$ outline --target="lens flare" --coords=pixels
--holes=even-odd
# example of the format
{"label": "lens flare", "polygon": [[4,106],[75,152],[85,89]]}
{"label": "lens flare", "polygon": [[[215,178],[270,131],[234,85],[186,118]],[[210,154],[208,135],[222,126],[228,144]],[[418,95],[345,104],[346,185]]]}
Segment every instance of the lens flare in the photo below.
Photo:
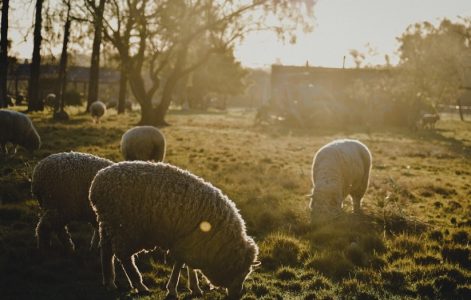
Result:
{"label": "lens flare", "polygon": [[205,232],[209,232],[211,229],[211,224],[209,222],[205,221],[204,221],[200,223],[200,227],[199,225],[201,231]]}

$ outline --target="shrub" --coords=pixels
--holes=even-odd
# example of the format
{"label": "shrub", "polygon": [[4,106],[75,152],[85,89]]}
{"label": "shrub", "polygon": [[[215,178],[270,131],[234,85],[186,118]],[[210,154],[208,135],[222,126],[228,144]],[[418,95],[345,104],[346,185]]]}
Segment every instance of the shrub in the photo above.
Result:
{"label": "shrub", "polygon": [[283,267],[279,269],[276,272],[275,276],[279,279],[285,281],[289,281],[294,279],[297,277],[296,274],[295,270],[289,267]]}
{"label": "shrub", "polygon": [[81,106],[82,104],[82,97],[80,93],[78,91],[74,90],[69,90],[65,92],[64,97],[65,105],[70,106]]}
{"label": "shrub", "polygon": [[262,243],[260,249],[260,256],[264,267],[271,269],[281,266],[294,266],[299,265],[309,248],[305,243],[292,236],[281,233],[277,233],[269,236]]}

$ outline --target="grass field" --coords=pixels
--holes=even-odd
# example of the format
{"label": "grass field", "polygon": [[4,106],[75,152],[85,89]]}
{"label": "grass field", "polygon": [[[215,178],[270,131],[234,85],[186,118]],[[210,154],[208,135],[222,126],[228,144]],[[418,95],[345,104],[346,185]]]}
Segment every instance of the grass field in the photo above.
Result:
{"label": "grass field", "polygon": [[[237,205],[247,224],[249,234],[255,238],[260,248],[261,268],[255,271],[245,283],[246,299],[471,299],[471,123],[444,118],[438,122],[436,130],[408,131],[400,129],[367,129],[360,127],[333,131],[314,129],[289,129],[278,126],[255,126],[253,111],[232,110],[227,113],[172,113],[167,117],[172,126],[163,129],[167,142],[167,161],[201,176],[223,190]],[[0,159],[0,299],[96,299],[133,298],[122,271],[117,270],[120,292],[116,294],[107,293],[101,285],[101,272],[98,252],[88,252],[91,229],[89,225],[77,223],[69,226],[78,250],[71,256],[65,255],[56,241],[54,250],[46,257],[40,256],[36,249],[34,230],[38,217],[38,204],[30,195],[30,177],[36,162],[50,154],[70,150],[90,153],[118,161],[122,160],[118,145],[121,135],[139,120],[137,112],[119,116],[112,110],[99,125],[93,124],[89,116],[72,109],[72,120],[66,123],[54,123],[45,112],[30,115],[43,140],[42,148],[32,155],[21,149],[15,157]],[[373,166],[369,188],[363,202],[364,216],[353,216],[347,200],[344,216],[313,228],[310,224],[307,194],[311,191],[311,164],[314,153],[322,145],[334,139],[347,137],[362,140],[373,153]],[[149,253],[138,257],[137,263],[144,275],[144,281],[153,291],[153,295],[142,299],[163,299],[171,265],[164,264],[161,253]],[[225,296],[220,290],[212,289],[203,281],[205,299],[221,299]],[[181,297],[188,296],[184,277],[181,281]]]}

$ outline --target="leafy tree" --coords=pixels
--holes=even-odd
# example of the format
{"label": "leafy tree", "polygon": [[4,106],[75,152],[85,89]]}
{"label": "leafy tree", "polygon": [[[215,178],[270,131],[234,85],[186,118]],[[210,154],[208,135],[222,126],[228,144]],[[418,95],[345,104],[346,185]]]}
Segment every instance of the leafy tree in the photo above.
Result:
{"label": "leafy tree", "polygon": [[464,57],[471,52],[471,21],[453,23],[445,18],[437,27],[429,22],[419,23],[409,26],[399,39],[400,45],[399,51],[400,55],[400,66],[402,71],[403,78],[410,83],[410,92],[427,101],[433,103],[444,103],[449,104],[455,102],[460,92],[461,81],[460,74]]}
{"label": "leafy tree", "polygon": [[189,82],[183,81],[181,82],[191,89],[188,96],[189,98],[190,108],[198,107],[205,108],[204,99],[208,94],[216,94],[221,96],[236,95],[244,92],[246,86],[244,81],[247,71],[235,59],[232,49],[228,49],[226,52],[212,55],[206,63],[189,75]]}

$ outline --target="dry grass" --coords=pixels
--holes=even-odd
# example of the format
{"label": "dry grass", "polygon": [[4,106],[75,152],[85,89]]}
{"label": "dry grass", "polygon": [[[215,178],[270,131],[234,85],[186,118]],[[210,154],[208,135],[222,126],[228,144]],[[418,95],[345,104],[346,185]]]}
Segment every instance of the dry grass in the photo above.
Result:
{"label": "dry grass", "polygon": [[[341,295],[345,298],[370,299],[413,299],[418,298],[471,299],[470,227],[471,223],[471,124],[447,119],[439,121],[436,131],[426,130],[413,133],[397,129],[367,130],[361,127],[335,131],[316,129],[305,130],[276,127],[258,127],[254,125],[254,111],[235,110],[228,113],[190,114],[172,113],[167,120],[173,125],[163,129],[168,142],[167,161],[200,175],[220,188],[237,203],[252,235],[260,246],[263,265],[247,281],[245,299],[331,299]],[[92,123],[91,118],[76,111],[70,111],[73,120],[67,123],[55,123],[44,113],[31,114],[43,141],[43,148],[33,155],[21,150],[14,158],[0,158],[0,274],[5,274],[0,282],[1,299],[33,298],[37,299],[68,298],[134,298],[128,293],[126,280],[118,270],[120,294],[109,294],[100,285],[100,267],[97,253],[86,251],[90,230],[86,224],[72,224],[78,250],[74,257],[64,257],[59,249],[48,257],[40,257],[35,249],[34,231],[38,210],[36,202],[29,194],[29,178],[36,162],[52,153],[69,150],[88,152],[117,161],[122,160],[119,150],[120,136],[138,120],[136,112],[121,117],[112,111],[97,125]],[[351,214],[350,205],[346,203],[344,216],[336,220],[316,227],[310,227],[307,195],[311,190],[310,171],[313,153],[320,147],[334,138],[358,138],[369,146],[374,158],[371,183],[363,203],[365,214],[359,217]],[[138,264],[154,294],[147,299],[162,299],[170,269],[157,252],[139,256]],[[207,299],[221,299],[223,294],[204,285]],[[182,279],[182,294],[187,295],[185,291]]]}

